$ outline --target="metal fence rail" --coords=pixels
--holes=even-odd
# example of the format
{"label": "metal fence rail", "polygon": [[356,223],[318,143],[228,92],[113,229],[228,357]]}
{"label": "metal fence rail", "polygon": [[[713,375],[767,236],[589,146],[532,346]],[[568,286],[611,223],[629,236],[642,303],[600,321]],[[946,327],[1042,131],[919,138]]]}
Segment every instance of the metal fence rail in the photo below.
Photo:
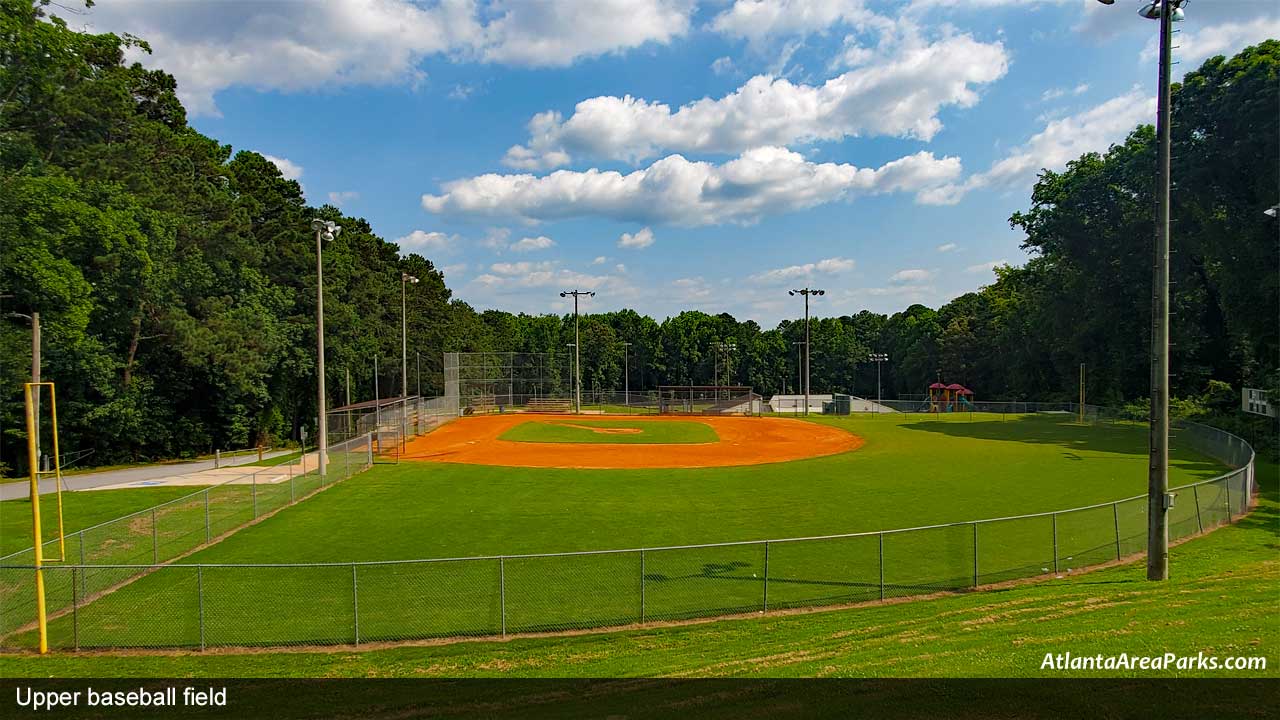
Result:
{"label": "metal fence rail", "polygon": [[[298,644],[340,644],[581,629],[799,607],[815,607],[948,591],[1049,574],[1064,574],[1146,550],[1147,497],[1137,496],[1106,503],[1052,512],[903,529],[813,537],[637,549],[378,562],[299,564],[156,564],[155,558],[136,560],[47,567],[45,572],[51,607],[61,608],[50,623],[50,646],[63,649],[148,647],[283,646]],[[1255,492],[1252,449],[1239,438],[1217,429],[1185,422],[1179,437],[1235,468],[1217,477],[1172,489],[1178,496],[1169,521],[1170,539],[1181,539],[1224,524],[1247,512]],[[15,632],[31,614],[6,602],[3,646],[30,646],[30,630]],[[0,587],[30,586],[31,566],[0,565]],[[111,592],[100,591],[122,576],[139,578]]]}

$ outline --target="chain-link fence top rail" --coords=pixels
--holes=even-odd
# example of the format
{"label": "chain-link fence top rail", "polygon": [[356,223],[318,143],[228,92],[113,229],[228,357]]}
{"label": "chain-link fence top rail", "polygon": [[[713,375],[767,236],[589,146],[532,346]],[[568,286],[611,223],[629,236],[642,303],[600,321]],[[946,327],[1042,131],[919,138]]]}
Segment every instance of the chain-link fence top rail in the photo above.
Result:
{"label": "chain-link fence top rail", "polygon": [[[188,495],[127,515],[42,542],[46,557],[65,541],[66,560],[56,564],[46,561],[45,567],[77,568],[75,584],[47,594],[47,607],[54,615],[136,579],[159,566],[216,542],[280,508],[301,501],[318,491],[368,468],[378,456],[380,441],[384,451],[399,447],[403,437],[421,434],[456,416],[441,398],[413,398],[380,404],[371,410],[331,412],[325,476],[320,476],[317,451],[302,452],[297,461],[247,471],[213,485],[196,489]],[[34,586],[29,577],[16,577],[7,569],[16,566],[34,567],[33,547],[0,557],[0,638],[33,622],[35,610]]]}
{"label": "chain-link fence top rail", "polygon": [[[1067,510],[903,529],[810,537],[637,549],[353,563],[287,564],[152,564],[105,563],[46,567],[52,648],[262,646],[351,643],[567,630],[798,607],[817,607],[953,590],[1052,573],[1062,574],[1146,550],[1147,499],[1145,495]],[[1181,423],[1178,438],[1235,469],[1211,479],[1171,489],[1179,496],[1169,516],[1169,538],[1177,540],[1211,529],[1247,512],[1255,490],[1253,449],[1231,433],[1193,423]],[[31,647],[34,610],[30,602],[3,604],[4,646]],[[0,588],[31,587],[31,566],[0,566]]]}

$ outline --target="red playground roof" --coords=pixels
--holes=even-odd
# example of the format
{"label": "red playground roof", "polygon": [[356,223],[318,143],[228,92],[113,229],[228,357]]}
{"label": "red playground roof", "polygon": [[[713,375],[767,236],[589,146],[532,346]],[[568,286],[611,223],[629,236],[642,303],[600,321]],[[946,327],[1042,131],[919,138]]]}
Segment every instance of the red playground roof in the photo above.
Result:
{"label": "red playground roof", "polygon": [[947,389],[947,386],[939,382],[935,382],[929,386],[929,389]]}
{"label": "red playground roof", "polygon": [[965,388],[961,385],[957,383],[953,383],[944,387],[945,389],[952,390],[964,390]]}

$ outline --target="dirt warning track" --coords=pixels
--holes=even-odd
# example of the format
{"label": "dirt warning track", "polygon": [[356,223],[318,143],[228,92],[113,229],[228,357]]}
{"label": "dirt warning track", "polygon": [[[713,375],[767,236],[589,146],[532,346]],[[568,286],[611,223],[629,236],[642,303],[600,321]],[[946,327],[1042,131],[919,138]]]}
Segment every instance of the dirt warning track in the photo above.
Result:
{"label": "dirt warning track", "polygon": [[409,442],[401,459],[411,461],[440,462],[499,466],[589,469],[677,468],[723,467],[782,462],[831,455],[858,449],[863,443],[862,438],[834,427],[792,419],[748,417],[597,416],[573,417],[588,421],[595,418],[624,419],[637,422],[670,421],[698,422],[710,426],[720,438],[719,442],[687,444],[540,443],[499,440],[499,436],[512,427],[527,422],[561,423],[566,416],[521,413],[460,418]]}

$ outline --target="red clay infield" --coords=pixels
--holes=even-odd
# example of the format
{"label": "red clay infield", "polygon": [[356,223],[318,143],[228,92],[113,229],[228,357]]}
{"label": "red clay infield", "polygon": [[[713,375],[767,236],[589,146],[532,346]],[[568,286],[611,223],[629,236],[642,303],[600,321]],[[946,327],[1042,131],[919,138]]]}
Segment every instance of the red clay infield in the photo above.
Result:
{"label": "red clay infield", "polygon": [[692,444],[534,443],[499,440],[498,436],[514,426],[531,421],[556,422],[564,420],[566,416],[519,413],[461,418],[409,442],[403,458],[407,460],[521,467],[599,469],[723,467],[782,462],[830,455],[855,450],[863,444],[862,438],[833,427],[793,419],[748,417],[609,416],[639,422],[676,420],[702,423],[711,426],[720,438],[720,442]]}

